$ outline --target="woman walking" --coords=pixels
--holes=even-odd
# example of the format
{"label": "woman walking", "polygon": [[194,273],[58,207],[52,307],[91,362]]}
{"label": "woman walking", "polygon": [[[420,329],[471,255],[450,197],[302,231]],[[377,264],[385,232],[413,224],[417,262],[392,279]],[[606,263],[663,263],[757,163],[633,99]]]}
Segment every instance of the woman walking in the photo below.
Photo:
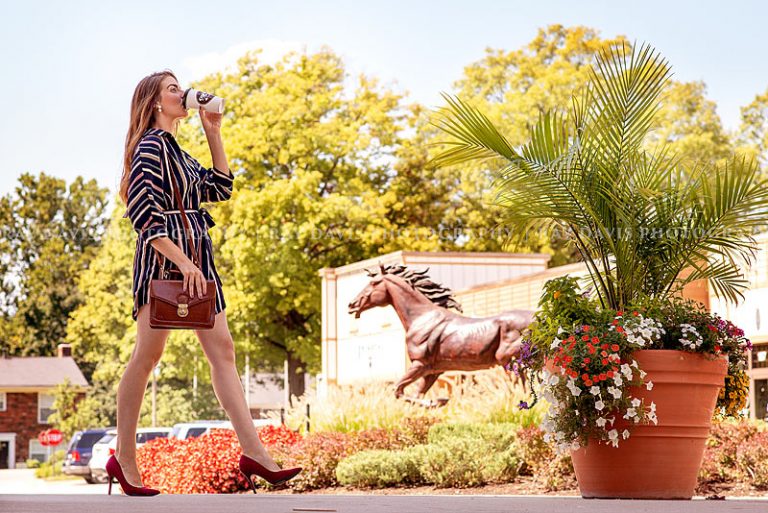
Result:
{"label": "woman walking", "polygon": [[[149,376],[161,358],[170,329],[154,329],[149,326],[149,285],[152,278],[161,279],[158,257],[163,256],[165,270],[182,274],[184,288],[193,298],[207,293],[207,280],[213,280],[216,286],[215,325],[211,330],[194,330],[210,365],[214,393],[231,420],[243,451],[239,468],[256,492],[254,474],[274,484],[285,482],[299,473],[301,468],[281,470],[262,445],[252,421],[235,364],[234,344],[228,328],[221,282],[214,265],[212,243],[207,231],[215,223],[200,203],[226,201],[232,194],[233,176],[228,167],[220,132],[222,115],[199,110],[200,118],[212,156],[213,168],[206,169],[180,147],[174,137],[179,120],[188,116],[182,101],[183,92],[173,72],[165,71],[147,76],[136,86],[131,105],[129,128],[126,139],[124,165],[119,194],[127,207],[126,213],[138,235],[133,267],[133,318],[138,324],[136,345],[119,384],[117,400],[117,448],[107,464],[110,494],[113,479],[117,479],[126,495],[157,495],[160,491],[143,486],[136,460],[136,431],[140,408]],[[200,245],[200,268],[193,263],[193,250],[185,239],[181,214],[172,187],[172,173],[192,230],[193,245]]]}

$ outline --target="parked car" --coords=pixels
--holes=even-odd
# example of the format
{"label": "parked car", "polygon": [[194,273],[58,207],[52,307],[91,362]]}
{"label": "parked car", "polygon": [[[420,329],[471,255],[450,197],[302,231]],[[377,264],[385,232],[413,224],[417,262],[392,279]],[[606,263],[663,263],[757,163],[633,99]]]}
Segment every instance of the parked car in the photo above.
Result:
{"label": "parked car", "polygon": [[[260,427],[272,425],[273,426],[280,426],[280,422],[279,419],[252,419],[253,425],[258,428]],[[217,428],[228,429],[232,430],[234,429],[230,421],[225,421]]]}
{"label": "parked car", "polygon": [[97,482],[91,474],[89,464],[92,457],[92,448],[104,435],[108,430],[113,428],[96,428],[80,431],[76,431],[70,441],[67,448],[66,458],[63,464],[63,473],[69,475],[83,477],[88,484],[93,484]]}
{"label": "parked car", "polygon": [[[117,430],[111,429],[105,433],[101,439],[93,446],[92,454],[89,466],[92,478],[106,482],[107,476],[105,467],[109,457],[115,453],[117,442]],[[137,448],[150,441],[156,438],[164,438],[169,436],[172,431],[171,427],[158,427],[154,428],[137,428],[136,439]]]}
{"label": "parked car", "polygon": [[209,433],[212,428],[221,428],[225,421],[221,420],[203,420],[193,422],[179,423],[175,424],[169,438],[175,438],[183,440],[200,436]]}

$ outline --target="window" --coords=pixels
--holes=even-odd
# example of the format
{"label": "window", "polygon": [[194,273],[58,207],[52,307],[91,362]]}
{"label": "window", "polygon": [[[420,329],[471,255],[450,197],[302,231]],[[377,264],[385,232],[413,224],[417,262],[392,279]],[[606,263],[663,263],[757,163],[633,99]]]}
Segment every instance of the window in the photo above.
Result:
{"label": "window", "polygon": [[36,439],[29,439],[29,459],[36,459],[42,463],[48,460],[48,448],[44,446]]}
{"label": "window", "polygon": [[7,403],[6,392],[0,392],[0,411],[6,411],[7,407]]}
{"label": "window", "polygon": [[205,433],[207,429],[206,427],[200,427],[198,428],[190,428],[187,433],[187,438],[194,438],[199,436]]}
{"label": "window", "polygon": [[54,412],[53,408],[54,396],[52,395],[42,393],[38,393],[38,422],[42,424],[47,424],[48,417]]}
{"label": "window", "polygon": [[169,436],[167,432],[144,432],[142,433],[137,433],[137,443],[145,443],[150,441],[156,438],[165,437]]}

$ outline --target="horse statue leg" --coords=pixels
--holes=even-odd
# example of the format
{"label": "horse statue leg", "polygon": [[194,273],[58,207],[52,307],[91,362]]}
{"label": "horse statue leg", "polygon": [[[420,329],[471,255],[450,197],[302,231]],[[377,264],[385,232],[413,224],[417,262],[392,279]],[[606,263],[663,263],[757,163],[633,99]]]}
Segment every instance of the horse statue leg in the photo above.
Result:
{"label": "horse statue leg", "polygon": [[404,395],[404,389],[409,385],[426,374],[428,367],[421,362],[417,360],[414,361],[409,369],[396,385],[395,395],[397,399]]}
{"label": "horse statue leg", "polygon": [[423,398],[427,392],[434,384],[441,373],[436,373],[434,374],[430,374],[423,377],[421,379],[422,382],[418,392],[418,397]]}

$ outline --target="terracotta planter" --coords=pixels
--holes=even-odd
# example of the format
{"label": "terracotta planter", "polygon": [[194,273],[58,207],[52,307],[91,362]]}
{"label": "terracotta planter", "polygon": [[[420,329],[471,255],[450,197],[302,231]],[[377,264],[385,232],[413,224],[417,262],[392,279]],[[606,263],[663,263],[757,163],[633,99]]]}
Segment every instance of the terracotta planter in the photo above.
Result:
{"label": "terracotta planter", "polygon": [[[645,379],[655,384],[650,392],[644,387],[631,388],[631,396],[655,402],[657,407],[658,425],[632,425],[630,438],[621,441],[618,448],[591,440],[587,446],[571,453],[582,498],[692,499],[718,394],[727,372],[727,357],[715,358],[673,350],[641,350],[633,354],[641,369],[648,373]],[[627,421],[617,418],[615,426],[620,432],[628,425]]]}

